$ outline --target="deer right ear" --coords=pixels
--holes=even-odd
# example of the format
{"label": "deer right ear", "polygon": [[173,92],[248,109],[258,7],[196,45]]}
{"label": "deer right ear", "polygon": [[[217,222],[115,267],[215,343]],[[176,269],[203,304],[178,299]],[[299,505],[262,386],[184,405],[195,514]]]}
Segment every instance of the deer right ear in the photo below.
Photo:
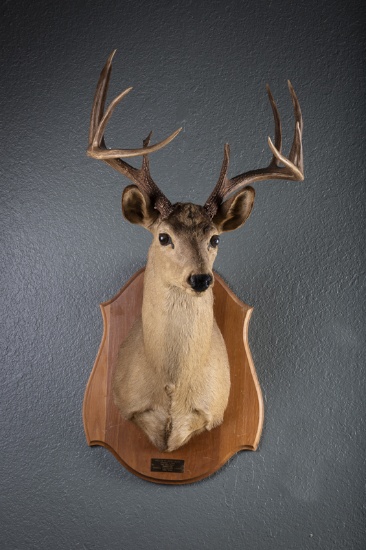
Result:
{"label": "deer right ear", "polygon": [[221,204],[212,220],[220,233],[234,230],[243,225],[248,218],[252,210],[254,202],[255,192],[253,188],[248,186],[241,191]]}
{"label": "deer right ear", "polygon": [[125,218],[132,223],[141,225],[146,228],[149,229],[151,225],[155,222],[159,215],[159,213],[153,206],[149,198],[144,195],[138,188],[136,185],[130,185],[124,189],[122,197],[122,211]]}

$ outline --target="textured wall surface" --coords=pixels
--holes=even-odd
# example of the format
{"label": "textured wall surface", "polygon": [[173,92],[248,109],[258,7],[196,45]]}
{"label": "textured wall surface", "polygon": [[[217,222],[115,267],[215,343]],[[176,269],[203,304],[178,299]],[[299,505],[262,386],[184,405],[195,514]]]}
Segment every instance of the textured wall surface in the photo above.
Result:
{"label": "textured wall surface", "polygon": [[[365,280],[364,276],[365,142],[364,2],[264,0],[193,2],[86,1],[12,0],[1,4],[1,154],[2,318],[0,495],[1,507],[0,548],[5,549],[220,549],[285,550],[322,549],[356,550],[365,548]],[[222,238],[216,268],[240,298],[255,307],[250,328],[250,344],[265,399],[265,425],[259,451],[238,453],[219,473],[197,484],[178,487],[153,485],[131,475],[103,448],[87,448],[81,413],[84,390],[103,334],[99,303],[112,297],[136,270],[144,265],[150,239],[148,232],[121,219],[120,194],[127,181],[106,165],[85,157],[90,107],[98,75],[111,49],[117,48],[110,96],[133,84],[134,91],[117,110],[108,130],[109,145],[136,147],[152,128],[159,140],[181,125],[185,128],[175,142],[151,158],[153,176],[171,200],[205,201],[218,177],[225,141],[232,145],[231,175],[266,164],[269,158],[266,135],[273,134],[272,116],[264,86],[269,81],[282,115],[286,149],[291,144],[293,129],[292,109],[285,79],[290,78],[300,98],[305,122],[304,140],[306,176],[304,183],[258,182],[255,210],[245,227]]]}

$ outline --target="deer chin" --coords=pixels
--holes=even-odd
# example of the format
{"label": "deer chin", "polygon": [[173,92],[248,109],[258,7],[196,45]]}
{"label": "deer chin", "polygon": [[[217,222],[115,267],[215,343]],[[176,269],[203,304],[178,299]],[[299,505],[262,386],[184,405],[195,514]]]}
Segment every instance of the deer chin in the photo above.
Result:
{"label": "deer chin", "polygon": [[179,297],[184,298],[184,296],[190,296],[194,298],[201,298],[209,295],[211,288],[212,290],[213,283],[206,289],[202,291],[197,291],[193,289],[190,285],[184,282],[177,282],[174,284],[170,284],[168,285],[170,293],[176,296],[177,300]]}
{"label": "deer chin", "polygon": [[204,290],[198,291],[191,288],[188,284],[183,286],[183,290],[184,290],[186,294],[195,298],[201,298],[210,294],[210,290],[212,292],[213,282],[209,287]]}
{"label": "deer chin", "polygon": [[196,298],[201,298],[206,295],[208,294],[208,290],[210,289],[207,289],[203,291],[196,291],[190,288],[187,288],[185,289],[187,294]]}

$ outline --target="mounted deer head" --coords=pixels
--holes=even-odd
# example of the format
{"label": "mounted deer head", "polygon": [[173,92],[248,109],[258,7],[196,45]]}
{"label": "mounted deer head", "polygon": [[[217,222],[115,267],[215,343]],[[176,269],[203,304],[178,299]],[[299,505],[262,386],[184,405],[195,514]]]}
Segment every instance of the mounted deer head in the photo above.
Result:
{"label": "mounted deer head", "polygon": [[[270,179],[303,180],[302,130],[303,126],[300,107],[292,85],[288,83],[295,113],[295,129],[293,143],[288,158],[281,154],[281,125],[278,111],[269,87],[267,89],[275,122],[275,140],[267,139],[273,156],[267,167],[246,172],[229,179],[227,175],[229,160],[229,145],[225,145],[223,162],[218,182],[205,204],[201,206],[190,203],[171,203],[154,182],[150,174],[148,155],[162,148],[176,137],[181,128],[159,143],[150,146],[151,133],[144,141],[142,149],[107,149],[104,140],[105,129],[115,107],[132,88],[127,89],[114,99],[104,113],[104,109],[114,53],[113,51],[102,71],[97,87],[92,110],[87,155],[103,160],[131,180],[134,184],[125,188],[122,199],[123,214],[128,221],[143,226],[153,234],[145,275],[142,315],[121,348],[115,371],[114,382],[115,401],[123,416],[132,420],[142,428],[156,447],[163,451],[172,451],[187,442],[193,434],[220,424],[228,401],[230,383],[228,359],[224,342],[213,316],[212,286],[214,282],[213,266],[221,233],[237,229],[245,223],[253,207],[255,192],[249,183]],[[139,170],[121,159],[142,155],[142,166]]]}

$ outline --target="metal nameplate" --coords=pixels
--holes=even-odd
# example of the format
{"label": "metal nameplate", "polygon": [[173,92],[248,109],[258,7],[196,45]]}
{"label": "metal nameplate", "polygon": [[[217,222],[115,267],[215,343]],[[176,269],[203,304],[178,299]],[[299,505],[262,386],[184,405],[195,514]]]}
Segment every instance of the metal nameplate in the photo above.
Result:
{"label": "metal nameplate", "polygon": [[184,465],[185,461],[176,459],[162,459],[153,458],[151,461],[151,472],[163,472],[180,473],[184,473]]}

